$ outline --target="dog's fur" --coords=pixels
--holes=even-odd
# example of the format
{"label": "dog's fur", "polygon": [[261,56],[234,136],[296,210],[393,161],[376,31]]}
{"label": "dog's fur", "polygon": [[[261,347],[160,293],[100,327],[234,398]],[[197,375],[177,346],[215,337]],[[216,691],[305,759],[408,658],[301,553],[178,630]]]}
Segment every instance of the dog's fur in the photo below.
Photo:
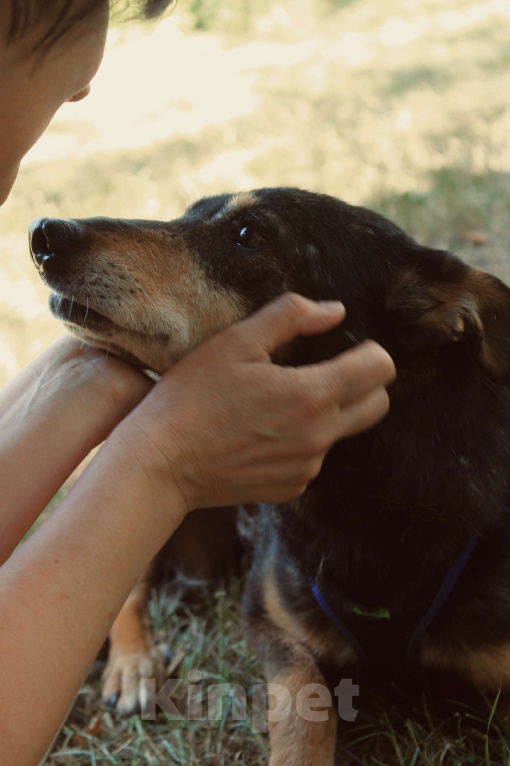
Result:
{"label": "dog's fur", "polygon": [[[367,338],[375,339],[392,354],[399,375],[390,390],[391,410],[385,421],[366,433],[337,443],[325,459],[321,472],[300,499],[261,511],[255,557],[246,592],[244,613],[248,635],[269,681],[286,685],[294,697],[303,684],[321,682],[356,662],[351,646],[319,609],[310,589],[309,577],[318,579],[324,596],[338,615],[346,615],[351,604],[388,608],[406,633],[427,609],[444,576],[474,532],[481,538],[455,589],[430,626],[421,645],[420,665],[440,675],[452,673],[490,690],[510,685],[510,558],[509,554],[510,380],[510,291],[496,278],[468,266],[449,253],[423,247],[381,216],[330,197],[292,189],[264,189],[247,193],[206,198],[191,206],[182,218],[171,223],[99,219],[39,222],[32,235],[32,252],[46,250],[48,259],[36,258],[42,276],[54,291],[50,307],[78,337],[159,373],[225,325],[241,319],[284,291],[291,290],[314,299],[342,299],[348,314],[342,326],[321,336],[299,339],[281,351],[280,363],[298,365],[328,359]],[[336,722],[308,723],[299,719],[295,711],[271,728],[272,766],[332,764]],[[390,629],[380,634],[380,673],[398,673],[401,636]]]}

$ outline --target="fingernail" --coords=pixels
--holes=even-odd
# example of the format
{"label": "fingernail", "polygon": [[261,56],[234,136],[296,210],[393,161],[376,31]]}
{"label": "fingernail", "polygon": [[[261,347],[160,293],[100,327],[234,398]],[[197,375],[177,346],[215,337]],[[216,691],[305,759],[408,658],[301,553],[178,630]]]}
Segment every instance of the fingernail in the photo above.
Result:
{"label": "fingernail", "polygon": [[323,310],[330,313],[338,313],[345,308],[342,302],[338,301],[318,301],[318,304],[321,308]]}

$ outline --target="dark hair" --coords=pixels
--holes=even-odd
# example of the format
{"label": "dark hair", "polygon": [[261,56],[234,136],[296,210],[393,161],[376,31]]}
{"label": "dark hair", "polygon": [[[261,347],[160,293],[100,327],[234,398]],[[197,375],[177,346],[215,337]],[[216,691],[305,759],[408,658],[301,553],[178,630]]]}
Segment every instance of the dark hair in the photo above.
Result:
{"label": "dark hair", "polygon": [[32,46],[32,50],[49,50],[59,38],[78,23],[92,17],[96,13],[104,9],[107,3],[120,14],[125,14],[129,12],[131,18],[136,16],[148,19],[154,18],[161,15],[175,0],[49,0],[8,0],[10,8],[7,30],[7,42],[20,38],[31,29],[37,26],[41,28],[41,35]]}

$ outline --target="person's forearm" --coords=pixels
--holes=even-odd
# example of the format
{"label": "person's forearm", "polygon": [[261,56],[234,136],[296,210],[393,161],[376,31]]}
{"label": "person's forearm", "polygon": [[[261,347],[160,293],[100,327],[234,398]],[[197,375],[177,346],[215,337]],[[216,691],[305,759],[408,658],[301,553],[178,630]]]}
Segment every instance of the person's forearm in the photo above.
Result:
{"label": "person's forearm", "polygon": [[5,703],[0,723],[0,736],[3,760],[18,766],[38,763],[65,715],[110,627],[140,573],[181,521],[186,510],[181,495],[168,484],[162,489],[133,464],[131,445],[124,447],[122,425],[103,447],[58,509],[0,569],[0,686]]}
{"label": "person's forearm", "polygon": [[150,386],[150,382],[145,383],[139,374],[116,360],[108,359],[94,349],[82,349],[78,343],[70,338],[63,338],[45,352],[0,392],[0,485],[2,489],[0,524],[0,564],[5,561],[34,521],[74,469],[132,407]]}

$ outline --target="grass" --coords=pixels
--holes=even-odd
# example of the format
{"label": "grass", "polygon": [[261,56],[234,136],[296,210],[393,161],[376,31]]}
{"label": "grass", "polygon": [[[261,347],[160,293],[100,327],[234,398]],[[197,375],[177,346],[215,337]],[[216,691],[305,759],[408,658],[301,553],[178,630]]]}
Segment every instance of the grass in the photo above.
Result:
{"label": "grass", "polygon": [[[137,716],[118,721],[111,712],[100,705],[97,699],[97,681],[101,663],[97,662],[79,697],[71,718],[64,728],[50,764],[90,764],[92,751],[98,763],[147,764],[177,763],[182,764],[235,764],[250,766],[261,763],[268,750],[265,738],[251,731],[249,722],[229,721],[227,715],[218,721],[198,722],[171,722],[162,713],[157,722],[145,721]],[[170,662],[170,676],[186,680],[191,669],[201,669],[204,688],[217,683],[243,683],[247,687],[260,682],[260,672],[254,659],[247,650],[240,626],[241,581],[236,578],[188,602],[178,589],[167,591],[164,598],[155,593],[151,605],[151,614],[157,638],[171,641],[174,656]],[[184,688],[172,698],[179,710],[186,711],[188,705]],[[94,725],[97,735],[88,734]]]}
{"label": "grass", "polygon": [[[187,204],[203,194],[268,185],[298,185],[373,207],[396,221],[423,243],[450,249],[510,282],[510,102],[508,92],[510,14],[508,0],[418,0],[408,3],[371,0],[282,0],[278,3],[181,1],[171,20],[142,31],[115,29],[104,66],[89,102],[65,107],[37,152],[22,170],[16,192],[0,213],[0,383],[4,382],[62,332],[47,312],[45,291],[29,262],[25,233],[28,222],[38,216],[81,217],[94,215],[169,218],[179,215]],[[338,746],[338,761],[347,765],[421,766],[510,764],[508,731],[490,700],[446,706],[435,700],[412,698],[394,689],[379,695],[363,689],[363,710],[354,724],[343,723]],[[136,716],[121,721],[98,701],[102,657],[95,663],[48,762],[53,766],[80,764],[261,764],[267,762],[268,740],[245,723],[224,718],[210,723],[145,721]],[[158,639],[173,648],[172,673],[184,679],[191,668],[202,670],[205,685],[221,681],[253,685],[261,680],[260,670],[243,639],[240,623],[241,582],[238,578],[192,597],[174,585],[154,594],[150,611]]]}

